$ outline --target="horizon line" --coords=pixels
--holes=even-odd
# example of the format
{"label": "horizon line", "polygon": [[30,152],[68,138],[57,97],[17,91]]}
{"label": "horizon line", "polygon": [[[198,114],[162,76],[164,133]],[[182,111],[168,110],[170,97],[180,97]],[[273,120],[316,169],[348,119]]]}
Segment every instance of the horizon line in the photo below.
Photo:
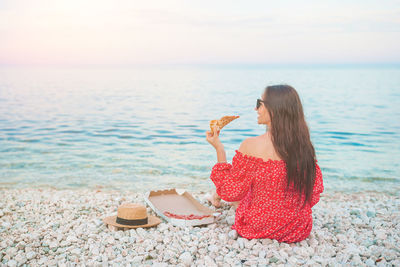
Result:
{"label": "horizon line", "polygon": [[9,67],[14,68],[22,67],[31,68],[48,68],[52,67],[69,68],[137,68],[160,67],[233,67],[263,68],[264,67],[400,67],[400,62],[343,62],[339,63],[327,62],[301,63],[297,62],[285,63],[243,63],[237,62],[235,63],[162,63],[122,64],[92,64],[88,63],[76,64],[14,64],[0,63],[0,68],[5,68]]}

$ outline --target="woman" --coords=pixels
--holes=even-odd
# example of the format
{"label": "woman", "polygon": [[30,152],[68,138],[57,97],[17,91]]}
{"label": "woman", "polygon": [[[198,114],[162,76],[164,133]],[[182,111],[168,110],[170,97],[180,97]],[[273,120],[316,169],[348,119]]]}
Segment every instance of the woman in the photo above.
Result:
{"label": "woman", "polygon": [[[267,124],[267,130],[265,134],[244,140],[236,152],[231,164],[227,163],[224,147],[219,138],[219,129],[214,129],[214,135],[206,131],[206,139],[216,150],[218,162],[213,166],[210,178],[216,186],[216,192],[221,199],[229,202],[240,201],[236,213],[235,222],[232,228],[236,230],[239,235],[248,239],[257,238],[267,238],[289,243],[301,241],[308,237],[312,228],[312,213],[311,209],[319,200],[319,196],[323,189],[322,173],[316,161],[314,148],[311,142],[308,126],[305,121],[301,101],[295,89],[287,85],[267,86],[261,100],[257,99],[258,124]],[[214,199],[214,203],[218,204],[218,200]]]}

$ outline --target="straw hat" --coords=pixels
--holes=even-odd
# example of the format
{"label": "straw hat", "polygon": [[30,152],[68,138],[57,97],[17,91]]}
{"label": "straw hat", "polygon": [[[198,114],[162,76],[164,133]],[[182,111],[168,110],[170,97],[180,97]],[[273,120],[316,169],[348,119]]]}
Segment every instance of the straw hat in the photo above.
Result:
{"label": "straw hat", "polygon": [[132,203],[126,203],[128,204],[123,204],[118,207],[117,214],[116,216],[110,216],[103,219],[103,221],[105,224],[123,228],[123,227],[130,228],[137,228],[142,227],[140,228],[150,227],[158,225],[162,221],[158,217],[147,215],[147,211],[146,207],[140,204]]}

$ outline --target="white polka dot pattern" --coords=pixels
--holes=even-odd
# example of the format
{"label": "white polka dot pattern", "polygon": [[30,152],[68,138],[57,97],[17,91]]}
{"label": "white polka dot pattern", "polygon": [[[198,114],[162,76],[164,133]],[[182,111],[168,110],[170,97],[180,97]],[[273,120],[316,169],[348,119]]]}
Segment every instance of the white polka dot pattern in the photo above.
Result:
{"label": "white polka dot pattern", "polygon": [[315,205],[319,200],[319,196],[324,190],[321,170],[316,162],[316,175],[311,204],[307,203],[303,208],[303,203],[305,198],[304,194],[300,195],[291,186],[288,191],[286,188],[286,163],[282,160],[272,160],[264,161],[263,159],[246,155],[237,150],[231,164],[227,163],[218,163],[213,166],[210,178],[216,186],[217,193],[223,200],[231,202],[241,201],[236,211],[235,223],[232,227],[243,237],[248,239],[259,238],[267,238],[289,243],[301,241],[308,237],[312,228],[312,212],[311,207]]}

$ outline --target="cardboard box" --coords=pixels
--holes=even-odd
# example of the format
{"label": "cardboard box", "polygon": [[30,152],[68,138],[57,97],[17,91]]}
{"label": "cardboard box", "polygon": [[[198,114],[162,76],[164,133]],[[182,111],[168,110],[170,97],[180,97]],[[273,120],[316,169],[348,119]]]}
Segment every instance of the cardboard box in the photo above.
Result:
{"label": "cardboard box", "polygon": [[[184,189],[166,189],[164,190],[151,191],[145,193],[145,200],[148,205],[155,211],[157,215],[174,225],[183,227],[186,226],[194,226],[208,224],[215,222],[215,216],[221,215],[220,214],[198,202],[191,194]],[[166,211],[174,214],[183,215],[211,215],[211,217],[207,217],[200,219],[195,219],[191,220],[172,218],[165,215],[164,214]]]}

